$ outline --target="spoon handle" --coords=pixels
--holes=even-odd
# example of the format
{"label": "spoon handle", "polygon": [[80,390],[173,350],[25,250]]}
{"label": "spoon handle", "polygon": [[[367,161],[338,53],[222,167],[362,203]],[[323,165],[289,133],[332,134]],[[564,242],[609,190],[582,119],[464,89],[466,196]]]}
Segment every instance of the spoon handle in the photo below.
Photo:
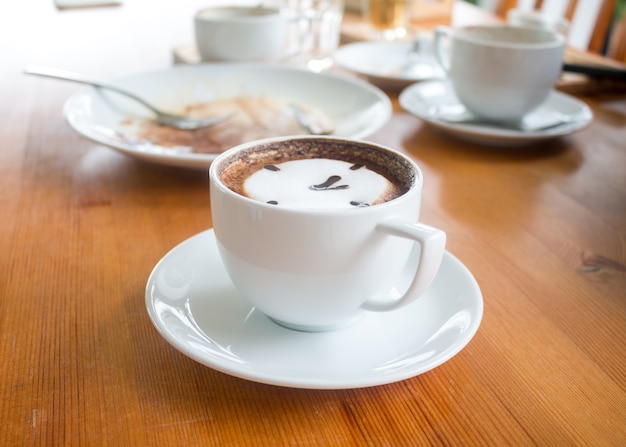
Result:
{"label": "spoon handle", "polygon": [[563,63],[563,71],[585,74],[591,77],[621,80],[626,80],[626,70],[618,68],[571,63]]}
{"label": "spoon handle", "polygon": [[158,112],[153,106],[141,98],[129,92],[108,84],[103,83],[89,78],[83,75],[59,69],[47,67],[35,66],[29,66],[24,71],[25,74],[33,75],[68,81],[87,85],[116,92],[135,100],[154,112]]}

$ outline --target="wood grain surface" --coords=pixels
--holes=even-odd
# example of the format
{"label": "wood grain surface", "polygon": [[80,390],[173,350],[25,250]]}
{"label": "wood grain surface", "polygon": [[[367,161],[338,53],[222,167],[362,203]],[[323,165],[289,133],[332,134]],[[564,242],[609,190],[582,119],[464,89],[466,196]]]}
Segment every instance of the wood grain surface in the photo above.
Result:
{"label": "wood grain surface", "polygon": [[471,445],[626,446],[626,125],[626,98],[615,93],[581,97],[596,114],[592,125],[576,134],[524,148],[504,149],[459,141],[436,130],[399,108],[396,93],[390,92],[395,112],[387,125],[369,139],[408,153],[422,168],[426,180],[421,219],[448,232],[448,249],[472,271],[484,293],[484,318],[476,336],[456,357],[429,372],[398,383],[364,389],[329,391],[301,390],[259,384],[229,376],[196,363],[173,348],[154,329],[145,310],[144,290],[150,270],[174,245],[211,226],[207,173],[145,164],[77,136],[61,117],[64,101],[81,87],[56,81],[27,78],[20,73],[25,64],[50,65],[110,78],[170,67],[172,47],[192,40],[191,15],[203,2],[126,1],[120,7],[57,11],[50,1],[12,2],[0,17],[0,379],[0,446],[182,445],[189,446],[357,445],[370,446]]}

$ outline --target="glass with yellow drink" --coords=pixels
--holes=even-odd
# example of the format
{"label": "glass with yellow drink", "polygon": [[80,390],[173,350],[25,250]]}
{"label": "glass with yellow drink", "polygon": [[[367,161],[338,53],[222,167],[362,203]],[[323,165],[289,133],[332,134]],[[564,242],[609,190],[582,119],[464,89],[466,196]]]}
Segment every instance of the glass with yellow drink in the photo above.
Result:
{"label": "glass with yellow drink", "polygon": [[381,37],[387,40],[393,40],[405,37],[410,17],[410,12],[411,0],[362,0],[362,6],[368,21],[377,37]]}

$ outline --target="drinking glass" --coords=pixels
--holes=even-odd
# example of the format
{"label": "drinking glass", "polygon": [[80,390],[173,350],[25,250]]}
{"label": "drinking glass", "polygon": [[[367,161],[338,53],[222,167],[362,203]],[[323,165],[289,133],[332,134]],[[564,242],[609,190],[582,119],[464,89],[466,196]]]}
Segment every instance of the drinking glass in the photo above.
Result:
{"label": "drinking glass", "polygon": [[412,0],[362,0],[362,9],[367,20],[372,30],[373,37],[378,39],[389,40],[396,40],[406,38],[410,17]]}
{"label": "drinking glass", "polygon": [[326,70],[333,65],[333,55],[339,45],[341,24],[344,8],[344,0],[277,0],[272,3],[283,9],[291,18],[292,27],[291,34],[297,50],[290,62],[296,65],[300,65],[317,72]]}

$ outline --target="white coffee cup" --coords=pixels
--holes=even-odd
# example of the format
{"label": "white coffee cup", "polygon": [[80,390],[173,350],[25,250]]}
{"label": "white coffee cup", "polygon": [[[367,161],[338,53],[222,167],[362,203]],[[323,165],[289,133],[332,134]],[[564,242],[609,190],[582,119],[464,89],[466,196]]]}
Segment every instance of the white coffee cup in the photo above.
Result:
{"label": "white coffee cup", "polygon": [[[459,100],[474,114],[495,121],[518,121],[543,103],[554,87],[561,71],[564,51],[564,38],[554,31],[533,29],[514,26],[487,25],[456,28],[438,27],[435,31],[435,54],[446,73]],[[449,51],[445,46],[449,42]]]}
{"label": "white coffee cup", "polygon": [[569,26],[569,22],[567,19],[546,14],[541,11],[518,9],[512,9],[507,12],[507,23],[514,26],[554,31],[566,37]]}
{"label": "white coffee cup", "polygon": [[[423,176],[418,166],[409,158],[391,149],[373,143],[332,137],[303,136],[274,138],[247,143],[229,150],[217,157],[210,168],[211,212],[218,248],[225,266],[236,288],[258,309],[283,326],[304,331],[323,331],[337,329],[357,320],[366,311],[390,311],[414,301],[428,288],[437,273],[444,253],[446,237],[444,231],[418,223],[423,182]],[[300,204],[301,194],[329,194],[322,199],[332,201],[340,194],[357,197],[358,182],[347,176],[334,179],[340,186],[312,192],[327,175],[315,166],[313,175],[299,174],[295,183],[289,182],[284,160],[316,158],[343,158],[364,175],[371,176],[374,165],[385,167],[387,176],[402,188],[402,194],[386,202],[367,206],[355,200],[343,207],[286,204],[282,192],[294,193]],[[233,178],[247,178],[249,166],[272,180],[267,183],[275,186],[270,196],[282,196],[277,202],[254,199],[233,191],[240,188],[229,183]],[[278,163],[272,158],[278,154],[281,159]]]}
{"label": "white coffee cup", "polygon": [[205,61],[273,61],[283,58],[289,50],[289,20],[278,8],[259,6],[218,6],[201,9],[194,17],[194,24],[196,43],[201,59]]}

